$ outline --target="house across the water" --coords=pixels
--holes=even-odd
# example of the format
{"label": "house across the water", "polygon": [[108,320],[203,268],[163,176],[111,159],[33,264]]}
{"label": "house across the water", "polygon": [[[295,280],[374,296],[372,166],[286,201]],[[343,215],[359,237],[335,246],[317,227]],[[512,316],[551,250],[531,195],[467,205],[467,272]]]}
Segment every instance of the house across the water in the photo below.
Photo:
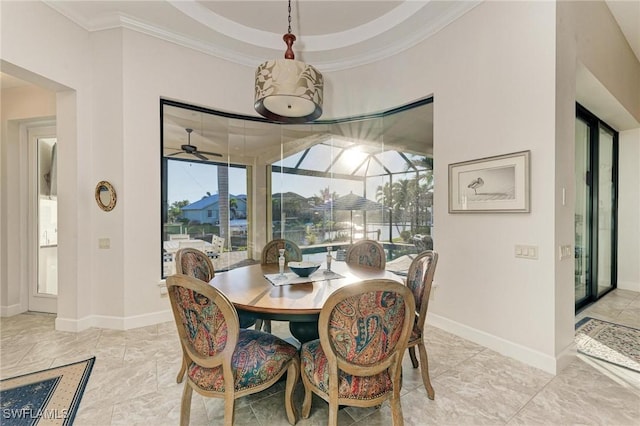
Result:
{"label": "house across the water", "polygon": [[[219,199],[219,194],[206,196],[201,199],[182,208],[183,217],[191,221],[196,221],[200,223],[218,224],[220,220]],[[246,194],[236,195],[229,194],[229,220],[246,219],[247,201]]]}

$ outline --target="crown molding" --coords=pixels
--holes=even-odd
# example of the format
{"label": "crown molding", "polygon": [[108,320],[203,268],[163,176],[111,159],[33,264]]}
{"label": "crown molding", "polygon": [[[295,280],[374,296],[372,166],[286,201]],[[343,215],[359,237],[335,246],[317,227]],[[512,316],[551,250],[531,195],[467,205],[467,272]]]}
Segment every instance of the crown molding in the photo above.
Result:
{"label": "crown molding", "polygon": [[[405,1],[387,13],[371,21],[348,30],[329,34],[304,36],[305,52],[329,51],[347,47],[372,39],[400,25],[431,2],[413,1]],[[282,50],[282,34],[263,31],[240,24],[215,13],[198,2],[167,0],[169,4],[187,16],[213,30],[233,39],[259,47],[277,50]]]}
{"label": "crown molding", "polygon": [[[449,24],[480,4],[484,0],[473,0],[455,2],[407,1],[381,17],[350,30],[337,33],[304,37],[300,57],[308,55],[309,61],[321,72],[339,71],[365,65],[385,59],[411,48],[435,34]],[[280,55],[283,49],[281,35],[250,28],[216,14],[198,3],[170,0],[166,3],[211,29],[212,39],[206,40],[178,33],[123,13],[111,13],[89,21],[64,2],[45,0],[44,3],[89,32],[93,32],[123,28],[144,34],[244,66],[255,67],[266,59]],[[412,21],[418,20],[421,24],[410,27]],[[360,53],[353,55],[353,50],[360,47]],[[233,48],[227,47],[230,40],[234,42]],[[260,51],[259,55],[251,51]]]}

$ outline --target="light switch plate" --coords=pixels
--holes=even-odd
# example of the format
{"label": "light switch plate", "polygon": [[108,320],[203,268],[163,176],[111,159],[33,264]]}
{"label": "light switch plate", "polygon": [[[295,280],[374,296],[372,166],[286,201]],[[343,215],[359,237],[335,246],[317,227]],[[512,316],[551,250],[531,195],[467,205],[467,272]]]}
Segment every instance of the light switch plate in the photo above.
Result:
{"label": "light switch plate", "polygon": [[516,245],[514,251],[515,257],[520,258],[524,258],[534,260],[538,259],[538,246],[528,245]]}
{"label": "light switch plate", "polygon": [[100,250],[101,249],[109,249],[110,247],[110,239],[108,238],[99,238],[98,242]]}

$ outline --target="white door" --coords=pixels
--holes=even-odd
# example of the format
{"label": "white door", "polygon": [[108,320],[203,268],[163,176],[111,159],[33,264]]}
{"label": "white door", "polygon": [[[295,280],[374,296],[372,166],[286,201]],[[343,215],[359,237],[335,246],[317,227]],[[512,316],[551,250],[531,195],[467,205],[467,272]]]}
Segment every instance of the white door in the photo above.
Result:
{"label": "white door", "polygon": [[57,225],[57,146],[55,127],[32,127],[27,130],[29,148],[30,178],[29,187],[30,196],[29,233],[30,271],[28,283],[29,287],[29,300],[28,305],[29,311],[57,313],[58,280],[57,241],[58,230]]}

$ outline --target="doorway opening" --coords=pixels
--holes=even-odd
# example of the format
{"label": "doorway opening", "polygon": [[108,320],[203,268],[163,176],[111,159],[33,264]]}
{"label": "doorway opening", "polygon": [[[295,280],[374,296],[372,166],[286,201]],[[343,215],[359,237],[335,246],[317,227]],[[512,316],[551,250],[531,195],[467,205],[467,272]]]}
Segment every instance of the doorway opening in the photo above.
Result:
{"label": "doorway opening", "polygon": [[618,132],[580,105],[576,103],[575,146],[575,177],[576,181],[575,220],[575,307],[576,311],[594,302],[617,287],[617,224],[618,168]]}
{"label": "doorway opening", "polygon": [[30,127],[27,132],[29,145],[31,204],[29,221],[30,225],[30,269],[28,310],[32,311],[52,313],[57,313],[58,275],[58,225],[57,214],[58,210],[57,193],[57,141],[55,127]]}

